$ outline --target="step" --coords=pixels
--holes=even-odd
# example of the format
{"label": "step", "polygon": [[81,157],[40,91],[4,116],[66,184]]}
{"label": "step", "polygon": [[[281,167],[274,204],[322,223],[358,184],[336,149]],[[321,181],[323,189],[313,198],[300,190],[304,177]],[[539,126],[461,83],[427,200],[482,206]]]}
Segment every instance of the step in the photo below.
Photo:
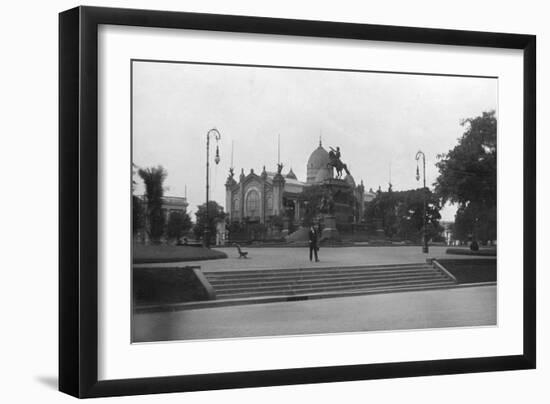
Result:
{"label": "step", "polygon": [[225,290],[251,289],[260,290],[267,288],[277,288],[294,287],[300,285],[324,285],[351,284],[369,282],[379,282],[383,281],[392,282],[399,282],[411,279],[449,279],[442,274],[435,273],[431,274],[420,273],[418,274],[405,276],[395,277],[380,276],[376,277],[369,276],[365,277],[342,277],[337,279],[331,278],[325,278],[301,280],[297,279],[291,282],[276,282],[254,283],[228,284],[213,285],[213,286],[217,293]]}
{"label": "step", "polygon": [[431,266],[421,267],[399,269],[371,269],[367,270],[363,269],[347,270],[337,270],[333,269],[309,271],[304,270],[291,272],[281,273],[274,272],[270,270],[266,270],[256,273],[246,273],[249,271],[242,271],[239,274],[222,272],[203,272],[207,279],[215,281],[219,279],[244,279],[242,278],[253,279],[280,278],[289,278],[299,276],[312,276],[338,274],[344,275],[363,274],[392,273],[403,273],[419,271],[439,271]]}
{"label": "step", "polygon": [[361,290],[366,291],[382,289],[407,287],[418,286],[437,286],[452,285],[455,283],[449,280],[433,280],[431,281],[423,280],[421,281],[410,281],[396,284],[395,282],[378,283],[366,285],[359,285],[351,286],[347,285],[343,286],[332,286],[316,288],[303,288],[287,290],[250,291],[246,292],[230,293],[229,292],[217,294],[217,299],[241,298],[250,297],[286,295],[287,296],[302,295],[314,293],[329,292],[346,291]]}
{"label": "step", "polygon": [[420,280],[424,279],[431,280],[433,279],[438,280],[446,280],[453,281],[445,276],[437,275],[434,276],[419,276],[405,277],[397,279],[390,278],[366,279],[346,280],[344,279],[337,281],[301,282],[287,283],[279,285],[269,285],[249,287],[233,287],[229,285],[225,287],[221,286],[216,289],[217,291],[230,290],[260,290],[277,288],[286,289],[296,287],[305,287],[323,285],[332,286],[330,285],[351,284],[370,284],[383,282],[384,283],[400,283],[415,280]]}
{"label": "step", "polygon": [[398,290],[412,288],[418,289],[451,287],[456,284],[445,282],[427,282],[425,283],[399,285],[382,285],[378,287],[349,289],[351,288],[335,289],[318,289],[298,292],[290,294],[288,293],[273,293],[251,294],[246,293],[229,295],[224,295],[218,296],[220,300],[242,299],[251,298],[287,297],[288,298],[313,296],[323,294],[363,294],[380,291],[391,290]]}
{"label": "step", "polygon": [[379,273],[361,273],[361,272],[353,274],[328,274],[306,275],[287,276],[281,277],[268,276],[261,278],[242,278],[236,279],[232,278],[226,279],[222,278],[214,279],[207,278],[212,286],[217,285],[249,284],[256,285],[262,283],[283,282],[294,282],[298,280],[309,281],[307,280],[332,279],[336,280],[341,279],[372,278],[378,278],[383,277],[396,278],[404,276],[425,275],[437,275],[443,273],[435,270],[416,270],[418,271]]}
{"label": "step", "polygon": [[325,267],[314,267],[292,268],[270,269],[252,269],[248,270],[244,269],[238,270],[224,270],[212,272],[207,270],[202,273],[214,276],[223,274],[224,275],[255,275],[257,274],[262,275],[267,272],[275,274],[290,273],[314,271],[337,271],[341,272],[346,271],[355,271],[359,270],[362,271],[381,270],[398,269],[421,268],[433,268],[432,265],[424,263],[417,263],[419,264],[382,265],[360,266]]}

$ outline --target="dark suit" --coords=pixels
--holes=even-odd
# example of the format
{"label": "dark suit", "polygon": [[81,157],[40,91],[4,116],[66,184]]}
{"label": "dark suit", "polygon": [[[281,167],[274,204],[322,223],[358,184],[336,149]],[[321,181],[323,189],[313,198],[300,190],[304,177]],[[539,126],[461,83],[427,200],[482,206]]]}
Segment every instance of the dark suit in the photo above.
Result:
{"label": "dark suit", "polygon": [[317,254],[318,248],[318,235],[316,230],[314,229],[310,229],[309,232],[309,257],[311,262],[313,258],[313,254],[315,257],[315,261],[319,261],[318,258],[318,252]]}

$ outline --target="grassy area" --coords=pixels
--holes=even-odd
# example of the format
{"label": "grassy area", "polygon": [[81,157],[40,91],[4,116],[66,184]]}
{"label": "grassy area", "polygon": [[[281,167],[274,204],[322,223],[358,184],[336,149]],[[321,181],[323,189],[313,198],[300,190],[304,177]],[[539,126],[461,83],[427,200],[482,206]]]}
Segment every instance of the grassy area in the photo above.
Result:
{"label": "grassy area", "polygon": [[166,245],[144,245],[135,243],[133,246],[133,263],[154,263],[183,262],[227,258],[227,254],[223,252],[202,247],[201,247]]}
{"label": "grassy area", "polygon": [[459,247],[455,248],[449,248],[446,250],[446,254],[462,255],[479,256],[496,256],[497,252],[496,247],[489,247],[481,248],[477,251],[473,251],[468,247]]}
{"label": "grassy area", "polygon": [[208,293],[204,286],[200,281],[191,267],[169,268],[139,268],[133,268],[133,290],[134,302],[137,306],[159,304],[179,303],[193,301],[208,300]]}
{"label": "grassy area", "polygon": [[460,260],[444,259],[438,259],[437,261],[454,276],[456,277],[458,283],[494,282],[497,280],[496,263],[496,259],[492,258],[481,258],[477,259],[464,259]]}

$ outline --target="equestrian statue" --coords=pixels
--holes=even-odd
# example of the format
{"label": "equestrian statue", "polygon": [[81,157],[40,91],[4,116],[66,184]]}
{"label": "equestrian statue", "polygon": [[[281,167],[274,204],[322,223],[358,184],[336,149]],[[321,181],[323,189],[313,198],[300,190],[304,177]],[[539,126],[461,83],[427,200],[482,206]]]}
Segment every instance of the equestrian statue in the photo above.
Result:
{"label": "equestrian statue", "polygon": [[336,171],[336,178],[341,180],[342,171],[345,171],[347,175],[351,175],[349,171],[346,164],[341,161],[341,155],[339,146],[334,149],[333,147],[330,147],[329,156],[329,161],[327,165],[329,168],[333,167]]}

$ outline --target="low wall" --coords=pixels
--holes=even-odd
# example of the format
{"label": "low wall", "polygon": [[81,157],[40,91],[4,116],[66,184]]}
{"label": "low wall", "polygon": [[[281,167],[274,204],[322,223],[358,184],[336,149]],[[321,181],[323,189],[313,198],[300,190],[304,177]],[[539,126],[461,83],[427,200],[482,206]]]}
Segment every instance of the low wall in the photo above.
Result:
{"label": "low wall", "polygon": [[134,304],[137,306],[178,303],[193,301],[211,300],[215,298],[215,293],[200,271],[199,267],[189,266],[164,268],[154,267],[133,267],[133,274],[132,285]]}
{"label": "low wall", "polygon": [[449,248],[446,250],[446,254],[462,255],[477,256],[495,256],[496,258],[497,252],[496,248],[480,248],[479,250],[475,251],[474,251],[469,248],[466,247],[462,248]]}
{"label": "low wall", "polygon": [[444,267],[449,272],[454,276],[459,284],[469,283],[492,282],[497,282],[497,262],[496,258],[473,258],[471,259],[437,259],[436,261]]}

